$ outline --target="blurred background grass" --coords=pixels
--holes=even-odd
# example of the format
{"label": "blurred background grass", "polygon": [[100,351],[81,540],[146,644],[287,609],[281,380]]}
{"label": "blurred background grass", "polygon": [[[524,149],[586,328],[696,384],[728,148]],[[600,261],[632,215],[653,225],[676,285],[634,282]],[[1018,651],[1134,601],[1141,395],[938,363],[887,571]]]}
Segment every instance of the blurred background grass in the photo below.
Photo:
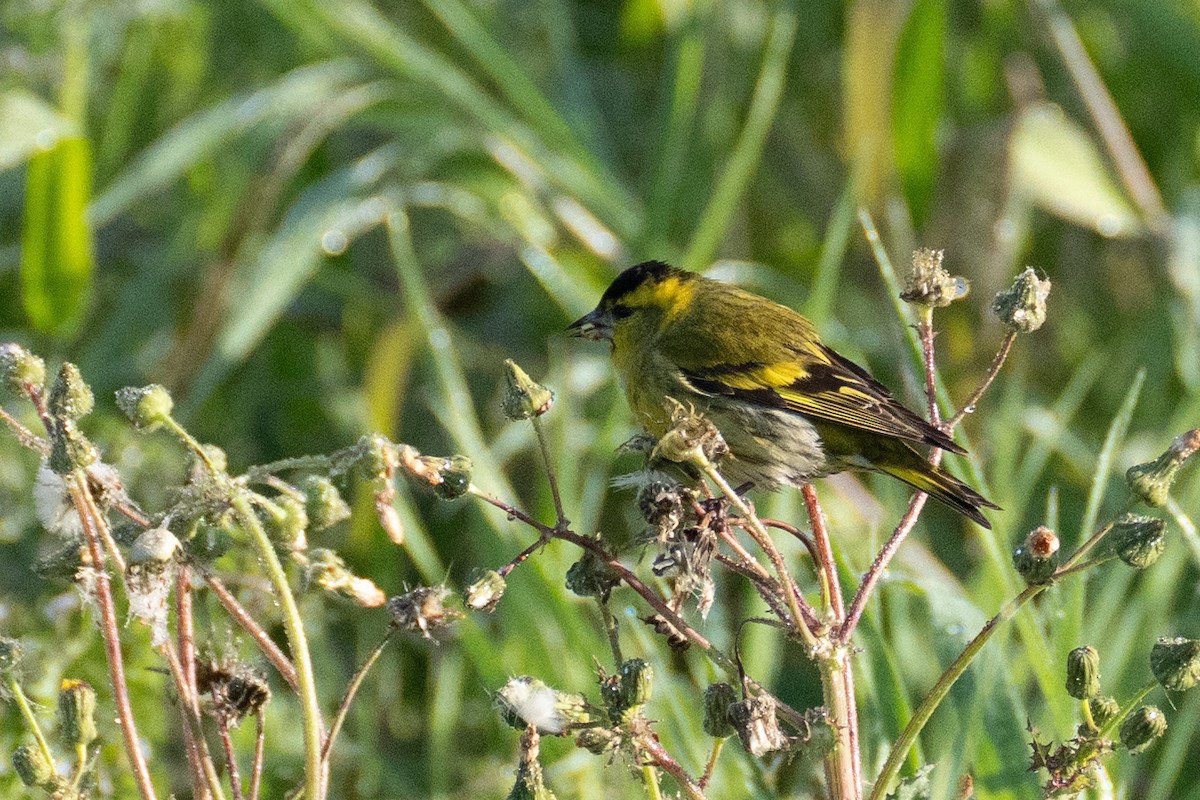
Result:
{"label": "blurred background grass", "polygon": [[[102,401],[85,424],[149,508],[161,508],[183,459],[168,443],[132,437],[106,400],[118,386],[158,381],[172,390],[192,432],[227,449],[233,467],[337,448],[374,429],[433,453],[464,452],[476,461],[478,483],[549,514],[529,427],[505,423],[498,405],[499,362],[510,356],[558,391],[548,425],[575,528],[625,539],[637,528],[630,496],[608,489],[609,477],[636,464],[613,451],[633,430],[602,351],[561,335],[621,267],[652,256],[737,281],[810,313],[832,345],[868,366],[913,406],[920,400],[904,327],[854,217],[859,202],[871,209],[899,268],[915,246],[944,247],[949,268],[972,279],[973,294],[938,317],[940,366],[951,398],[963,398],[983,374],[1003,333],[989,315],[990,297],[1028,263],[1055,281],[1047,327],[1021,340],[1000,381],[964,427],[978,484],[1005,508],[986,535],[931,507],[866,618],[859,679],[868,775],[937,671],[1015,589],[1007,554],[1020,534],[1046,521],[1069,543],[1121,502],[1120,474],[1200,419],[1200,10],[1194,2],[862,0],[853,3],[457,0],[218,3],[154,0],[133,4],[8,0],[0,13],[0,337],[80,364]],[[510,783],[517,739],[492,713],[488,693],[511,674],[534,674],[564,690],[587,691],[607,650],[594,607],[566,594],[561,577],[577,554],[556,543],[516,573],[498,614],[466,622],[457,643],[433,649],[415,641],[393,648],[368,682],[334,762],[334,796],[379,798],[501,796]],[[1125,697],[1148,679],[1148,649],[1157,635],[1200,636],[1195,516],[1200,486],[1194,470],[1178,488],[1167,556],[1143,575],[1115,567],[1047,593],[970,672],[925,734],[921,759],[937,762],[936,797],[969,769],[981,798],[1038,797],[1035,776],[1025,774],[1027,719],[1059,739],[1073,734],[1074,708],[1060,687],[1064,653],[1082,643],[1100,647],[1106,691]],[[98,643],[65,586],[37,579],[27,568],[49,545],[29,510],[34,459],[0,438],[0,628],[33,649],[32,694],[48,702],[64,672],[106,685]],[[468,502],[447,505],[401,490],[409,545],[391,546],[368,513],[323,541],[391,593],[418,582],[461,581],[476,565],[497,566],[530,541],[528,532]],[[695,693],[716,674],[699,653],[670,657],[633,615],[645,612],[619,592],[627,656],[646,655],[661,666],[651,709],[667,746],[694,772],[706,756]],[[1167,739],[1147,755],[1110,760],[1111,777],[1129,798],[1200,798],[1200,693],[1176,702]],[[847,573],[861,573],[904,500],[901,487],[840,478],[822,486]],[[305,606],[328,708],[386,623],[382,614],[312,600]],[[797,706],[820,702],[816,676],[796,650],[751,625],[741,639],[747,669]],[[549,781],[561,798],[637,795],[630,776],[560,741],[544,742]],[[761,771],[733,746],[720,762],[712,797],[804,796],[811,784],[804,760]],[[134,648],[132,675],[147,737],[161,743],[173,723],[149,647]],[[266,796],[278,796],[298,772],[299,752],[278,691]],[[739,620],[758,611],[753,594],[730,582],[703,631],[728,650]],[[184,792],[180,753],[160,744],[151,763]],[[1123,119],[1149,172],[1139,171],[1104,125]],[[16,712],[4,708],[0,750],[11,751],[22,735]],[[771,514],[799,520],[796,496],[763,500]],[[18,791],[4,760],[0,789]],[[227,625],[214,613],[213,638],[221,643]]]}

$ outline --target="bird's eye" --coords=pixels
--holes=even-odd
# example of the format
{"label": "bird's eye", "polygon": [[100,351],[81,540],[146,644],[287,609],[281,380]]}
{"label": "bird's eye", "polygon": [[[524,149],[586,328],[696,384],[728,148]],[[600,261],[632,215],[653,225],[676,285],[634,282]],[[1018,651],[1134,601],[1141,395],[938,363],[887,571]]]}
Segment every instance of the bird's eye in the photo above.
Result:
{"label": "bird's eye", "polygon": [[612,306],[611,311],[613,317],[618,320],[630,317],[633,313],[633,309],[628,306],[619,304]]}

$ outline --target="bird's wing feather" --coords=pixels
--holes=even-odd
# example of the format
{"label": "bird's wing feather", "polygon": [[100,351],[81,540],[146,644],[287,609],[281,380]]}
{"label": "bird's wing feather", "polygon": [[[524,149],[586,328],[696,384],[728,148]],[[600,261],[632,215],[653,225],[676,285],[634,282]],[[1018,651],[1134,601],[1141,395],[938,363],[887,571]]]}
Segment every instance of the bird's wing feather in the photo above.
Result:
{"label": "bird's wing feather", "polygon": [[[659,350],[679,368],[683,378],[699,392],[730,396],[765,407],[786,409],[808,417],[883,435],[933,445],[958,453],[966,452],[945,434],[897,402],[888,390],[860,367],[820,343],[810,323],[791,309],[771,303],[765,309],[760,298],[742,313],[727,308],[731,298],[726,295],[721,315],[724,325],[683,325],[667,331],[658,340]],[[763,337],[762,331],[780,332],[777,336]]]}

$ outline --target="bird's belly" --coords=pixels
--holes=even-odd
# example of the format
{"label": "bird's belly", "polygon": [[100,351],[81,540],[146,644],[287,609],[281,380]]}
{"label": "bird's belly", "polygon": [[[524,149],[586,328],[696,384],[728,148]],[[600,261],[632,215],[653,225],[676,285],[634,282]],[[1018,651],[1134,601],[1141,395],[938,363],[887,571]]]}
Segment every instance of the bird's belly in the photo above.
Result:
{"label": "bird's belly", "polygon": [[752,482],[757,486],[772,490],[784,484],[800,485],[838,470],[826,453],[817,430],[806,418],[793,412],[752,406],[718,397],[712,397],[698,407],[720,430],[730,448],[730,455],[721,465],[722,472],[734,483]]}

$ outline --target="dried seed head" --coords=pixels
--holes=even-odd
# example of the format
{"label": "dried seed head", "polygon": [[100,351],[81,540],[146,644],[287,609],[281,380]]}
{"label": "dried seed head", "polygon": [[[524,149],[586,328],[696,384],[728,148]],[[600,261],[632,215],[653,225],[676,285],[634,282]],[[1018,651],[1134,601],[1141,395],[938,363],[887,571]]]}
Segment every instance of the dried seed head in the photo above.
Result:
{"label": "dried seed head", "polygon": [[308,564],[305,570],[305,586],[316,585],[326,591],[348,599],[365,608],[374,608],[384,605],[387,599],[385,593],[368,579],[357,576],[350,571],[343,560],[334,551],[327,548],[313,548],[307,551]]}
{"label": "dried seed head", "polygon": [[419,633],[425,638],[434,641],[433,633],[449,627],[464,615],[460,611],[447,607],[446,600],[453,594],[444,585],[435,587],[419,587],[405,594],[390,598],[387,602],[387,608],[391,616],[391,624],[395,627]]}
{"label": "dried seed head", "polygon": [[529,676],[519,676],[511,679],[494,694],[494,701],[498,712],[505,723],[517,729],[535,728],[539,733],[551,735],[566,735],[572,726],[586,725],[592,722],[593,718],[586,701],[581,695],[556,691],[540,680]]}
{"label": "dried seed head", "polygon": [[1153,647],[1151,653],[1151,663],[1152,671],[1158,681],[1169,691],[1184,691],[1193,687],[1200,681],[1200,640],[1179,637],[1175,638],[1160,638]]}
{"label": "dried seed head", "polygon": [[1155,460],[1131,467],[1126,474],[1126,481],[1132,493],[1151,507],[1160,507],[1166,503],[1172,485],[1181,466],[1200,449],[1200,429],[1192,429],[1176,437],[1169,448]]}
{"label": "dried seed head", "polygon": [[941,307],[969,294],[969,284],[966,279],[959,276],[951,276],[943,266],[944,251],[923,248],[913,253],[911,270],[906,277],[905,287],[899,297],[911,304],[930,307]]}
{"label": "dried seed head", "polygon": [[58,708],[60,723],[60,735],[64,744],[71,747],[88,745],[98,737],[95,720],[96,698],[95,690],[86,682],[73,679],[64,679],[61,684],[58,700]]}
{"label": "dried seed head", "polygon": [[762,694],[732,704],[729,708],[729,718],[739,737],[745,750],[755,757],[760,757],[768,753],[786,749],[790,743],[778,722],[776,715],[776,701],[770,695]]}
{"label": "dried seed head", "polygon": [[14,393],[23,394],[28,386],[43,387],[46,377],[44,361],[16,343],[6,343],[0,346],[0,380]]}
{"label": "dried seed head", "polygon": [[1043,325],[1047,316],[1047,299],[1052,285],[1048,279],[1040,279],[1031,266],[1018,275],[1011,289],[997,294],[993,304],[993,311],[1000,321],[1015,332],[1034,332]]}
{"label": "dried seed head", "polygon": [[660,458],[673,462],[702,466],[709,463],[717,463],[730,451],[720,432],[711,422],[691,408],[669,398],[673,404],[672,426],[659,440],[651,454],[651,459]]}
{"label": "dried seed head", "polygon": [[647,523],[655,527],[660,531],[669,532],[676,529],[683,517],[683,504],[679,484],[671,481],[657,480],[644,484],[637,494],[638,509]]}
{"label": "dried seed head", "polygon": [[142,387],[125,387],[116,392],[116,404],[130,420],[136,429],[149,432],[156,429],[169,421],[173,410],[173,401],[168,391],[160,385],[152,384]]}
{"label": "dried seed head", "polygon": [[1045,526],[1040,526],[1031,532],[1013,551],[1013,565],[1028,585],[1037,585],[1047,583],[1053,576],[1058,564],[1059,540],[1055,533]]}
{"label": "dried seed head", "polygon": [[708,735],[718,738],[725,738],[735,733],[729,714],[731,706],[737,702],[737,694],[731,685],[722,682],[710,685],[706,688],[704,696],[704,716],[703,729]]}
{"label": "dried seed head", "polygon": [[1119,731],[1120,741],[1133,754],[1140,753],[1149,747],[1154,741],[1165,733],[1167,726],[1165,715],[1155,706],[1143,706],[1130,714],[1121,725]]}
{"label": "dried seed head", "polygon": [[1098,696],[1100,690],[1099,657],[1098,651],[1089,645],[1072,650],[1067,656],[1066,687],[1068,694],[1077,699],[1087,699]]}
{"label": "dried seed head", "polygon": [[506,588],[506,579],[495,570],[478,571],[473,577],[473,581],[467,588],[465,594],[465,604],[473,610],[491,612],[495,610],[503,595]]}
{"label": "dried seed head", "polygon": [[131,547],[129,564],[167,564],[173,559],[180,549],[180,543],[177,537],[168,529],[164,527],[157,527],[145,531],[139,535]]}
{"label": "dried seed head", "polygon": [[508,358],[505,362],[505,388],[502,404],[505,415],[512,420],[523,420],[542,415],[550,409],[554,396],[552,391],[531,379],[525,371],[512,360]]}
{"label": "dried seed head", "polygon": [[565,583],[566,587],[575,594],[582,597],[596,597],[602,600],[607,598],[613,588],[619,584],[619,577],[612,567],[590,550],[586,550],[578,561],[571,565],[566,574]]}
{"label": "dried seed head", "polygon": [[220,659],[196,660],[196,677],[197,691],[206,701],[205,710],[214,717],[222,720],[231,727],[237,726],[245,717],[258,712],[272,699],[271,691],[265,675],[262,671],[231,656]]}

